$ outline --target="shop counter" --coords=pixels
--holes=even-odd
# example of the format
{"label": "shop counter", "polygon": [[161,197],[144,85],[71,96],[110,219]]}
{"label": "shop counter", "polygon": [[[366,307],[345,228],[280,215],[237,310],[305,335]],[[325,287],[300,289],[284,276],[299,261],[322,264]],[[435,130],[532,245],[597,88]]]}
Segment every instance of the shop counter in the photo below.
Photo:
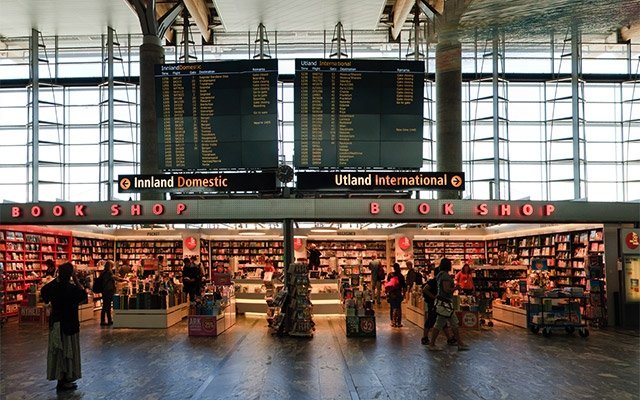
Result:
{"label": "shop counter", "polygon": [[114,309],[114,328],[167,328],[174,325],[179,322],[188,315],[189,309],[189,303],[185,302],[166,309],[132,309],[126,310]]}
{"label": "shop counter", "polygon": [[527,321],[526,310],[518,307],[514,307],[509,305],[504,304],[498,300],[493,302],[492,311],[492,318],[498,321],[504,322],[518,327],[527,328]]}
{"label": "shop counter", "polygon": [[85,304],[81,304],[79,307],[79,321],[82,322],[86,321],[91,320],[94,318],[94,306],[93,301],[90,297],[89,299],[89,303]]}
{"label": "shop counter", "polygon": [[402,315],[403,319],[416,325],[421,328],[423,328],[425,320],[424,302],[422,302],[422,306],[411,304],[411,302],[406,302],[406,301],[402,303]]}
{"label": "shop counter", "polygon": [[[310,279],[311,292],[310,295],[310,300],[313,306],[313,315],[323,315],[342,314],[343,310],[339,292],[337,279]],[[241,314],[246,313],[259,313],[267,315],[267,303],[265,298],[266,292],[266,288],[263,281],[259,279],[239,279],[234,282],[236,286],[236,299],[237,313]]]}

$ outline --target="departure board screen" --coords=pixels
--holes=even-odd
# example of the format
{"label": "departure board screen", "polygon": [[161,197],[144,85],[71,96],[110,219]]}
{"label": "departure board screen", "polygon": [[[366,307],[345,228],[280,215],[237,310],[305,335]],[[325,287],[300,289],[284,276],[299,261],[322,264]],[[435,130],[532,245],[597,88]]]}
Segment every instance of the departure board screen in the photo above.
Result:
{"label": "departure board screen", "polygon": [[299,168],[330,167],[342,168],[357,167],[409,168],[421,168],[422,162],[424,76],[424,63],[420,61],[361,60],[341,59],[296,59],[295,64],[294,101],[294,166]]}
{"label": "departure board screen", "polygon": [[277,60],[246,60],[234,61],[157,65],[155,71],[157,119],[159,151],[159,169],[164,170],[203,170],[237,168],[272,168],[278,166],[277,123]]}

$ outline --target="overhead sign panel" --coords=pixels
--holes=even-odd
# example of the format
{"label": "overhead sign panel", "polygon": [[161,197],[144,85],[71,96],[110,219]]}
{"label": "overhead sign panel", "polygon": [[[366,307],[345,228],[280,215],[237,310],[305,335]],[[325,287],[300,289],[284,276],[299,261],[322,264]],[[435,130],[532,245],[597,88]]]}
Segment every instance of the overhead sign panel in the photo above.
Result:
{"label": "overhead sign panel", "polygon": [[246,60],[238,61],[156,65],[156,105],[159,151],[159,169],[164,170],[186,170],[241,168],[272,168],[278,166],[277,125],[277,60]]}
{"label": "overhead sign panel", "polygon": [[358,167],[418,168],[422,165],[424,75],[424,62],[420,61],[296,59],[295,64],[294,99],[294,166],[299,168],[332,167],[341,168]]}
{"label": "overhead sign panel", "polygon": [[132,175],[118,175],[118,193],[162,192],[224,192],[247,191],[273,191],[276,187],[276,172],[262,172],[260,173],[226,173],[204,174],[182,174]]}
{"label": "overhead sign panel", "polygon": [[370,172],[297,172],[297,182],[296,187],[300,190],[338,190],[363,191],[380,190],[384,191],[403,190],[437,190],[441,189],[464,190],[464,173],[460,172],[401,172],[374,171]]}

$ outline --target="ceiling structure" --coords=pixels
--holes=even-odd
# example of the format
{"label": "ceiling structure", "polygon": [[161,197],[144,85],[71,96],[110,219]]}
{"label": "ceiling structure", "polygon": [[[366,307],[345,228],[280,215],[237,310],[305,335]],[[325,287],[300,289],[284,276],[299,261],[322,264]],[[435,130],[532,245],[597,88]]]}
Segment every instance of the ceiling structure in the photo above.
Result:
{"label": "ceiling structure", "polygon": [[[185,5],[193,14],[197,13],[209,20],[197,25],[200,31],[210,29],[214,32],[226,33],[255,31],[259,23],[263,23],[268,30],[282,32],[331,31],[337,22],[341,22],[346,30],[377,30],[387,37],[387,28],[410,29],[415,0],[326,0],[315,2],[299,0],[184,0]],[[464,35],[497,29],[518,36],[526,37],[537,34],[546,34],[551,30],[564,31],[572,22],[577,22],[585,33],[604,35],[619,41],[640,40],[640,0],[541,0],[534,2],[527,0],[457,0],[464,5],[460,23]],[[95,36],[105,32],[108,25],[121,34],[141,34],[140,22],[127,1],[147,3],[151,0],[103,0],[97,1],[75,0],[3,0],[0,30],[0,39],[30,36],[33,27],[46,36]],[[420,0],[423,9],[420,13],[422,20],[444,11],[444,0]],[[170,8],[179,0],[155,0],[160,11]]]}

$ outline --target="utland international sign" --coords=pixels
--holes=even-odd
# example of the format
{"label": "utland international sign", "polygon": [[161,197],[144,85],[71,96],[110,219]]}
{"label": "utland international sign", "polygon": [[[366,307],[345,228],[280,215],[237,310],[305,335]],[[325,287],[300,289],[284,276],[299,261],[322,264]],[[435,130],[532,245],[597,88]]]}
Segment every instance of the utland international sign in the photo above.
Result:
{"label": "utland international sign", "polygon": [[372,171],[368,172],[296,172],[297,180],[296,188],[300,190],[343,190],[362,191],[379,190],[383,191],[402,190],[437,190],[441,189],[454,190],[464,190],[464,173],[460,172],[401,172]]}

